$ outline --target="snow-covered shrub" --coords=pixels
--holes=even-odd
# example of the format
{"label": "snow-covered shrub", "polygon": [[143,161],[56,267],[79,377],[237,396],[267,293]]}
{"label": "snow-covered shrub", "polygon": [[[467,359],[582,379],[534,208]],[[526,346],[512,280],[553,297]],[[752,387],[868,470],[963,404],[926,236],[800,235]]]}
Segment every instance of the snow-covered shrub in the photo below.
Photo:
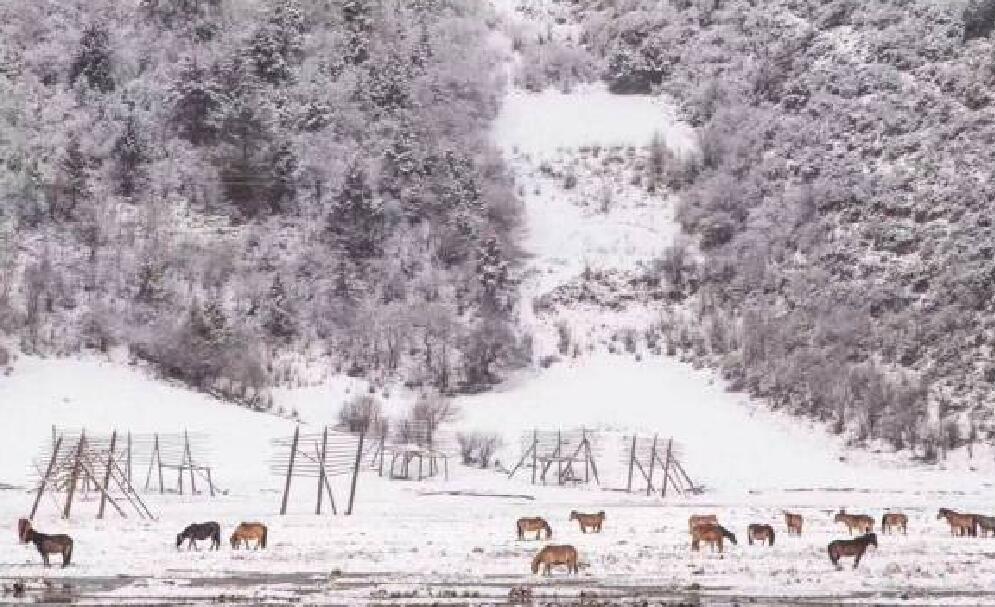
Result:
{"label": "snow-covered shrub", "polygon": [[344,426],[349,432],[366,432],[376,430],[383,419],[383,407],[381,401],[374,396],[366,394],[355,395],[343,404],[337,414],[340,425]]}

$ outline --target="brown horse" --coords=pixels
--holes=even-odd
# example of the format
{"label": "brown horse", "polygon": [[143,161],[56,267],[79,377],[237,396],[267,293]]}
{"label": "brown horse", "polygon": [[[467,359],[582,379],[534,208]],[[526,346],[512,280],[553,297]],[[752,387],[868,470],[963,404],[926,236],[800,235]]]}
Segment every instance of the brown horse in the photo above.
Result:
{"label": "brown horse", "polygon": [[552,534],[551,528],[547,521],[541,517],[524,517],[519,519],[516,523],[518,539],[524,541],[526,532],[536,532],[536,540],[541,539],[542,532],[545,531],[547,540],[551,538]]}
{"label": "brown horse", "polygon": [[701,525],[717,525],[718,521],[717,516],[713,514],[703,515],[698,515],[696,514],[689,517],[689,532],[693,533],[695,527]]}
{"label": "brown horse", "polygon": [[867,515],[860,514],[856,515],[846,513],[842,509],[834,516],[834,522],[838,523],[842,522],[848,527],[848,531],[852,535],[855,529],[859,532],[865,534],[873,531],[874,522],[873,518]]}
{"label": "brown horse", "polygon": [[881,529],[883,533],[889,533],[893,529],[900,529],[903,534],[907,534],[907,528],[908,518],[906,514],[895,512],[889,512],[882,515]]}
{"label": "brown horse", "polygon": [[602,525],[605,518],[605,511],[600,511],[595,514],[588,514],[580,513],[572,510],[569,521],[577,520],[583,533],[587,533],[587,528],[592,528],[594,532],[600,533],[602,529]]}
{"label": "brown horse", "polygon": [[873,533],[867,533],[855,539],[839,540],[835,540],[829,543],[827,548],[830,560],[837,569],[843,568],[839,564],[839,558],[846,556],[851,556],[855,558],[853,568],[856,569],[869,544],[877,548],[877,536]]}
{"label": "brown horse", "polygon": [[578,563],[578,555],[577,551],[573,546],[567,545],[547,545],[539,551],[532,561],[531,569],[533,574],[537,574],[541,565],[544,569],[544,575],[551,575],[551,567],[558,565],[563,565],[567,567],[569,573],[575,574],[579,572]]}
{"label": "brown horse", "polygon": [[995,517],[980,515],[974,515],[976,520],[977,526],[980,530],[983,537],[988,537],[990,531],[994,537],[995,535]]}
{"label": "brown horse", "polygon": [[708,543],[714,552],[716,545],[719,553],[723,552],[723,539],[729,539],[733,545],[737,545],[736,536],[720,525],[716,524],[703,524],[694,526],[691,533],[692,537],[691,548],[694,551],[699,551],[701,541]]}
{"label": "brown horse", "polygon": [[232,549],[237,549],[243,542],[247,550],[249,547],[249,540],[256,540],[256,549],[262,548],[265,549],[267,544],[267,537],[268,529],[264,524],[256,522],[242,522],[231,535],[230,541]]}
{"label": "brown horse", "polygon": [[801,514],[799,514],[784,512],[786,526],[789,534],[795,534],[800,535],[802,534],[803,518]]}
{"label": "brown horse", "polygon": [[951,509],[945,508],[940,508],[937,516],[937,520],[946,519],[951,529],[951,534],[957,536],[977,536],[977,520],[975,516],[970,514],[963,514]]}
{"label": "brown horse", "polygon": [[753,545],[754,541],[762,542],[766,541],[768,546],[773,546],[775,539],[775,531],[771,525],[763,524],[750,524],[748,527],[748,537],[749,545]]}
{"label": "brown horse", "polygon": [[63,534],[50,535],[37,532],[33,529],[29,520],[21,518],[18,522],[18,533],[21,543],[33,543],[40,554],[46,567],[50,566],[49,554],[62,554],[63,567],[67,567],[70,563],[73,550],[73,541],[70,536]]}

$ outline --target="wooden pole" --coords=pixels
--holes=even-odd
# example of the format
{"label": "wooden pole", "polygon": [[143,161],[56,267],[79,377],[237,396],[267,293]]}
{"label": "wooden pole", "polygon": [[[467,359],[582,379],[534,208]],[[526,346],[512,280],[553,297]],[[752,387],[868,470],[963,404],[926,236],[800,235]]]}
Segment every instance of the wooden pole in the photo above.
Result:
{"label": "wooden pole", "polygon": [[289,493],[290,489],[294,463],[296,455],[299,436],[299,426],[296,426],[292,440],[291,448],[286,477],[285,486],[281,506],[280,515],[286,515]]}
{"label": "wooden pole", "polygon": [[327,426],[325,426],[322,435],[322,443],[319,458],[319,477],[317,495],[316,515],[321,515],[322,495],[326,481],[326,469],[325,469],[327,445]]}
{"label": "wooden pole", "polygon": [[532,484],[534,485],[536,482],[536,476],[538,464],[537,459],[537,452],[538,446],[537,431],[535,428],[533,431],[532,456]]}
{"label": "wooden pole", "polygon": [[672,437],[668,440],[664,466],[664,476],[662,484],[662,491],[661,493],[662,497],[666,497],[669,476],[671,464],[673,439]]}
{"label": "wooden pole", "polygon": [[365,431],[359,433],[359,438],[350,490],[348,505],[345,515],[352,515],[353,510],[356,486],[361,460],[363,443],[365,435]]}
{"label": "wooden pole", "polygon": [[[585,460],[585,483],[589,483],[590,465],[589,448],[585,448],[586,453]],[[586,428],[582,428],[582,442],[589,447],[588,442],[587,444]]]}
{"label": "wooden pole", "polygon": [[194,466],[188,433],[188,431],[184,429],[184,444],[185,442],[184,458],[189,467],[189,473],[191,489],[191,494],[195,495],[197,492],[194,473]]}
{"label": "wooden pole", "polygon": [[628,471],[627,492],[632,492],[632,485],[634,468],[636,447],[637,435],[633,434],[631,445],[629,462]]}
{"label": "wooden pole", "polygon": [[158,465],[158,469],[159,485],[160,494],[164,494],[163,468],[159,440],[159,436],[156,432],[155,439],[155,457]]}
{"label": "wooden pole", "polygon": [[650,462],[650,467],[648,475],[648,483],[646,492],[647,496],[651,494],[652,490],[652,483],[653,473],[655,468],[656,458],[656,450],[658,437],[655,433],[654,439],[652,444]]}
{"label": "wooden pole", "polygon": [[210,494],[211,497],[215,497],[215,487],[213,484],[212,475],[212,471],[210,467],[206,468],[207,479],[209,484]]}
{"label": "wooden pole", "polygon": [[57,460],[62,441],[62,436],[59,436],[54,443],[52,455],[43,477],[41,479],[37,493],[29,515],[27,519],[32,520],[36,513],[43,493],[44,493],[48,480],[51,476]]}
{"label": "wooden pole", "polygon": [[111,438],[106,468],[103,480],[103,490],[101,494],[101,498],[98,510],[97,519],[103,518],[105,508],[109,490],[109,485],[115,451],[117,431],[113,430]]}
{"label": "wooden pole", "polygon": [[82,451],[85,440],[85,434],[81,432],[76,451],[75,459],[70,478],[66,501],[63,512],[63,518],[68,519],[70,516],[72,503],[80,470],[81,464]]}
{"label": "wooden pole", "polygon": [[132,484],[132,435],[130,429],[127,434],[127,457],[126,461],[127,465],[127,484],[130,491]]}

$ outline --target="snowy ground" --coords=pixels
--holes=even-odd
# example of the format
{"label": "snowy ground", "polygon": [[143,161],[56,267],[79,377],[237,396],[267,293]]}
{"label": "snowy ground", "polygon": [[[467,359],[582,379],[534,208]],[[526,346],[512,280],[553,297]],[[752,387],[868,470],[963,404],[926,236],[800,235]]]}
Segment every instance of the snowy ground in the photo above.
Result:
{"label": "snowy ground", "polygon": [[[726,390],[712,374],[663,356],[604,353],[603,339],[621,327],[637,328],[656,316],[652,308],[639,307],[611,314],[593,308],[534,312],[530,301],[578,278],[587,269],[630,272],[645,266],[677,235],[672,198],[647,196],[628,174],[657,131],[679,153],[693,140],[661,99],[636,96],[618,98],[593,85],[568,94],[511,92],[495,126],[495,138],[515,172],[526,207],[529,278],[523,292],[524,320],[537,335],[537,355],[555,352],[556,324],[567,320],[584,348],[549,368],[524,370],[491,393],[461,398],[459,428],[498,431],[506,441],[499,459],[510,466],[518,454],[518,437],[532,429],[585,426],[606,436],[601,486],[571,488],[532,486],[527,479],[453,465],[449,481],[390,482],[367,470],[360,479],[354,516],[312,516],[314,488],[296,483],[289,516],[277,516],[282,480],[269,474],[270,439],[289,435],[294,421],[241,409],[151,378],[145,370],[107,361],[20,359],[10,377],[0,377],[0,520],[9,521],[9,533],[0,534],[0,581],[26,580],[30,592],[25,600],[71,598],[87,602],[214,601],[233,596],[254,602],[295,600],[329,604],[460,604],[505,601],[512,586],[533,586],[535,595],[566,604],[582,593],[616,604],[653,599],[710,603],[750,600],[762,604],[854,602],[995,604],[995,538],[953,538],[934,514],[939,505],[988,513],[994,499],[991,459],[949,462],[948,469],[910,465],[893,456],[851,450],[820,428],[780,415]],[[45,501],[35,526],[45,531],[72,533],[77,542],[72,568],[44,570],[32,549],[17,545],[12,523],[30,508],[31,461],[56,423],[102,431],[115,427],[136,432],[192,430],[209,434],[215,479],[227,493],[218,497],[147,494],[157,521],[94,519],[95,501],[80,503],[70,521],[60,520],[53,503]],[[621,493],[626,471],[611,453],[620,433],[635,431],[676,437],[689,474],[708,491],[684,498]],[[838,507],[879,517],[887,508],[903,510],[911,517],[908,537],[883,537],[856,572],[834,570],[825,555],[826,542],[847,535],[831,518]],[[172,543],[176,532],[194,520],[219,520],[226,535],[241,520],[264,520],[271,526],[271,546],[265,551],[177,552]],[[529,561],[542,542],[515,540],[514,520],[535,514],[551,521],[555,541],[575,544],[583,562],[580,578],[545,580],[528,574]],[[277,404],[313,427],[333,421],[337,404],[366,384],[342,378],[318,387],[277,392]],[[686,522],[691,513],[713,513],[743,540],[724,554],[690,553]],[[607,512],[604,533],[584,536],[567,518],[572,509]],[[745,545],[746,524],[771,522],[780,534],[773,548]],[[806,516],[805,535],[788,538],[780,518],[786,509]],[[340,508],[348,490],[342,478],[333,485]],[[406,395],[398,390],[387,403],[390,408],[404,407]],[[607,212],[597,203],[607,188],[613,195]]]}

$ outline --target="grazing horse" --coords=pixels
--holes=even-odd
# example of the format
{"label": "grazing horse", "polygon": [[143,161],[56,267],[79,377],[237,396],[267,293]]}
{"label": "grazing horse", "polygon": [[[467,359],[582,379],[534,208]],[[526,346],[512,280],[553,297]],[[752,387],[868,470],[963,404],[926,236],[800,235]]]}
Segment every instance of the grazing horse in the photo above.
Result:
{"label": "grazing horse", "polygon": [[907,530],[908,516],[902,513],[890,512],[884,514],[882,517],[881,528],[883,533],[890,533],[891,530],[896,528],[901,530],[903,534],[907,534]]}
{"label": "grazing horse", "polygon": [[541,517],[524,517],[519,519],[516,523],[518,539],[524,541],[526,532],[536,532],[536,540],[541,539],[542,532],[545,531],[547,540],[551,538],[552,534],[551,528],[547,521]]}
{"label": "grazing horse", "polygon": [[579,573],[578,562],[578,555],[577,551],[573,546],[567,545],[547,545],[538,552],[532,562],[531,569],[533,574],[537,574],[541,565],[544,569],[544,575],[551,575],[551,567],[557,565],[563,565],[567,567],[569,573]]}
{"label": "grazing horse", "polygon": [[851,556],[855,558],[853,569],[856,569],[868,545],[872,545],[877,549],[877,536],[873,533],[866,533],[854,539],[836,540],[829,543],[827,548],[830,560],[837,569],[843,569],[839,564],[839,558],[846,556]]}
{"label": "grazing horse", "polygon": [[602,525],[605,518],[605,514],[603,510],[595,514],[588,514],[580,513],[572,510],[569,521],[577,520],[583,533],[587,533],[587,528],[593,528],[594,532],[600,533],[602,529]]}
{"label": "grazing horse", "polygon": [[62,554],[63,567],[67,567],[70,563],[73,550],[73,541],[70,536],[63,534],[50,535],[34,531],[28,519],[19,519],[18,524],[18,533],[21,543],[33,543],[41,556],[45,567],[50,566],[49,554]]}
{"label": "grazing horse", "polygon": [[842,522],[848,527],[848,531],[852,535],[855,528],[858,532],[866,534],[873,531],[874,522],[873,518],[868,515],[858,514],[859,515],[848,514],[842,509],[834,516],[834,522],[838,523]]}
{"label": "grazing horse", "polygon": [[691,533],[692,535],[691,550],[695,551],[699,551],[701,541],[708,543],[714,551],[717,545],[719,553],[723,552],[723,539],[726,538],[730,540],[733,545],[737,545],[736,536],[720,525],[716,524],[703,524],[694,526]]}
{"label": "grazing horse", "polygon": [[718,521],[717,516],[713,514],[703,515],[696,515],[698,514],[689,516],[689,533],[693,533],[695,527],[701,525],[717,525]]}
{"label": "grazing horse", "polygon": [[256,549],[262,548],[265,549],[267,544],[267,537],[268,529],[264,524],[256,522],[242,522],[231,535],[230,541],[232,549],[237,549],[243,542],[247,550],[249,547],[249,540],[256,540]]}
{"label": "grazing horse", "polygon": [[784,512],[786,526],[789,534],[795,534],[800,535],[802,534],[803,518],[801,514],[799,514]]}
{"label": "grazing horse", "polygon": [[197,549],[196,540],[201,540],[210,539],[211,543],[210,549],[216,549],[220,550],[221,540],[221,534],[220,525],[216,522],[211,521],[204,523],[195,523],[187,526],[176,538],[176,545],[178,549],[186,538],[189,540],[188,549]]}
{"label": "grazing horse", "polygon": [[987,537],[990,531],[995,537],[995,517],[980,515],[975,515],[976,523],[983,537]]}
{"label": "grazing horse", "polygon": [[775,531],[771,525],[763,524],[750,524],[748,527],[748,537],[749,545],[753,545],[755,539],[759,542],[766,541],[768,546],[773,546],[775,539]]}
{"label": "grazing horse", "polygon": [[951,534],[957,536],[976,536],[978,522],[975,516],[970,514],[963,514],[951,509],[945,508],[940,508],[937,516],[937,520],[946,519],[951,529]]}

